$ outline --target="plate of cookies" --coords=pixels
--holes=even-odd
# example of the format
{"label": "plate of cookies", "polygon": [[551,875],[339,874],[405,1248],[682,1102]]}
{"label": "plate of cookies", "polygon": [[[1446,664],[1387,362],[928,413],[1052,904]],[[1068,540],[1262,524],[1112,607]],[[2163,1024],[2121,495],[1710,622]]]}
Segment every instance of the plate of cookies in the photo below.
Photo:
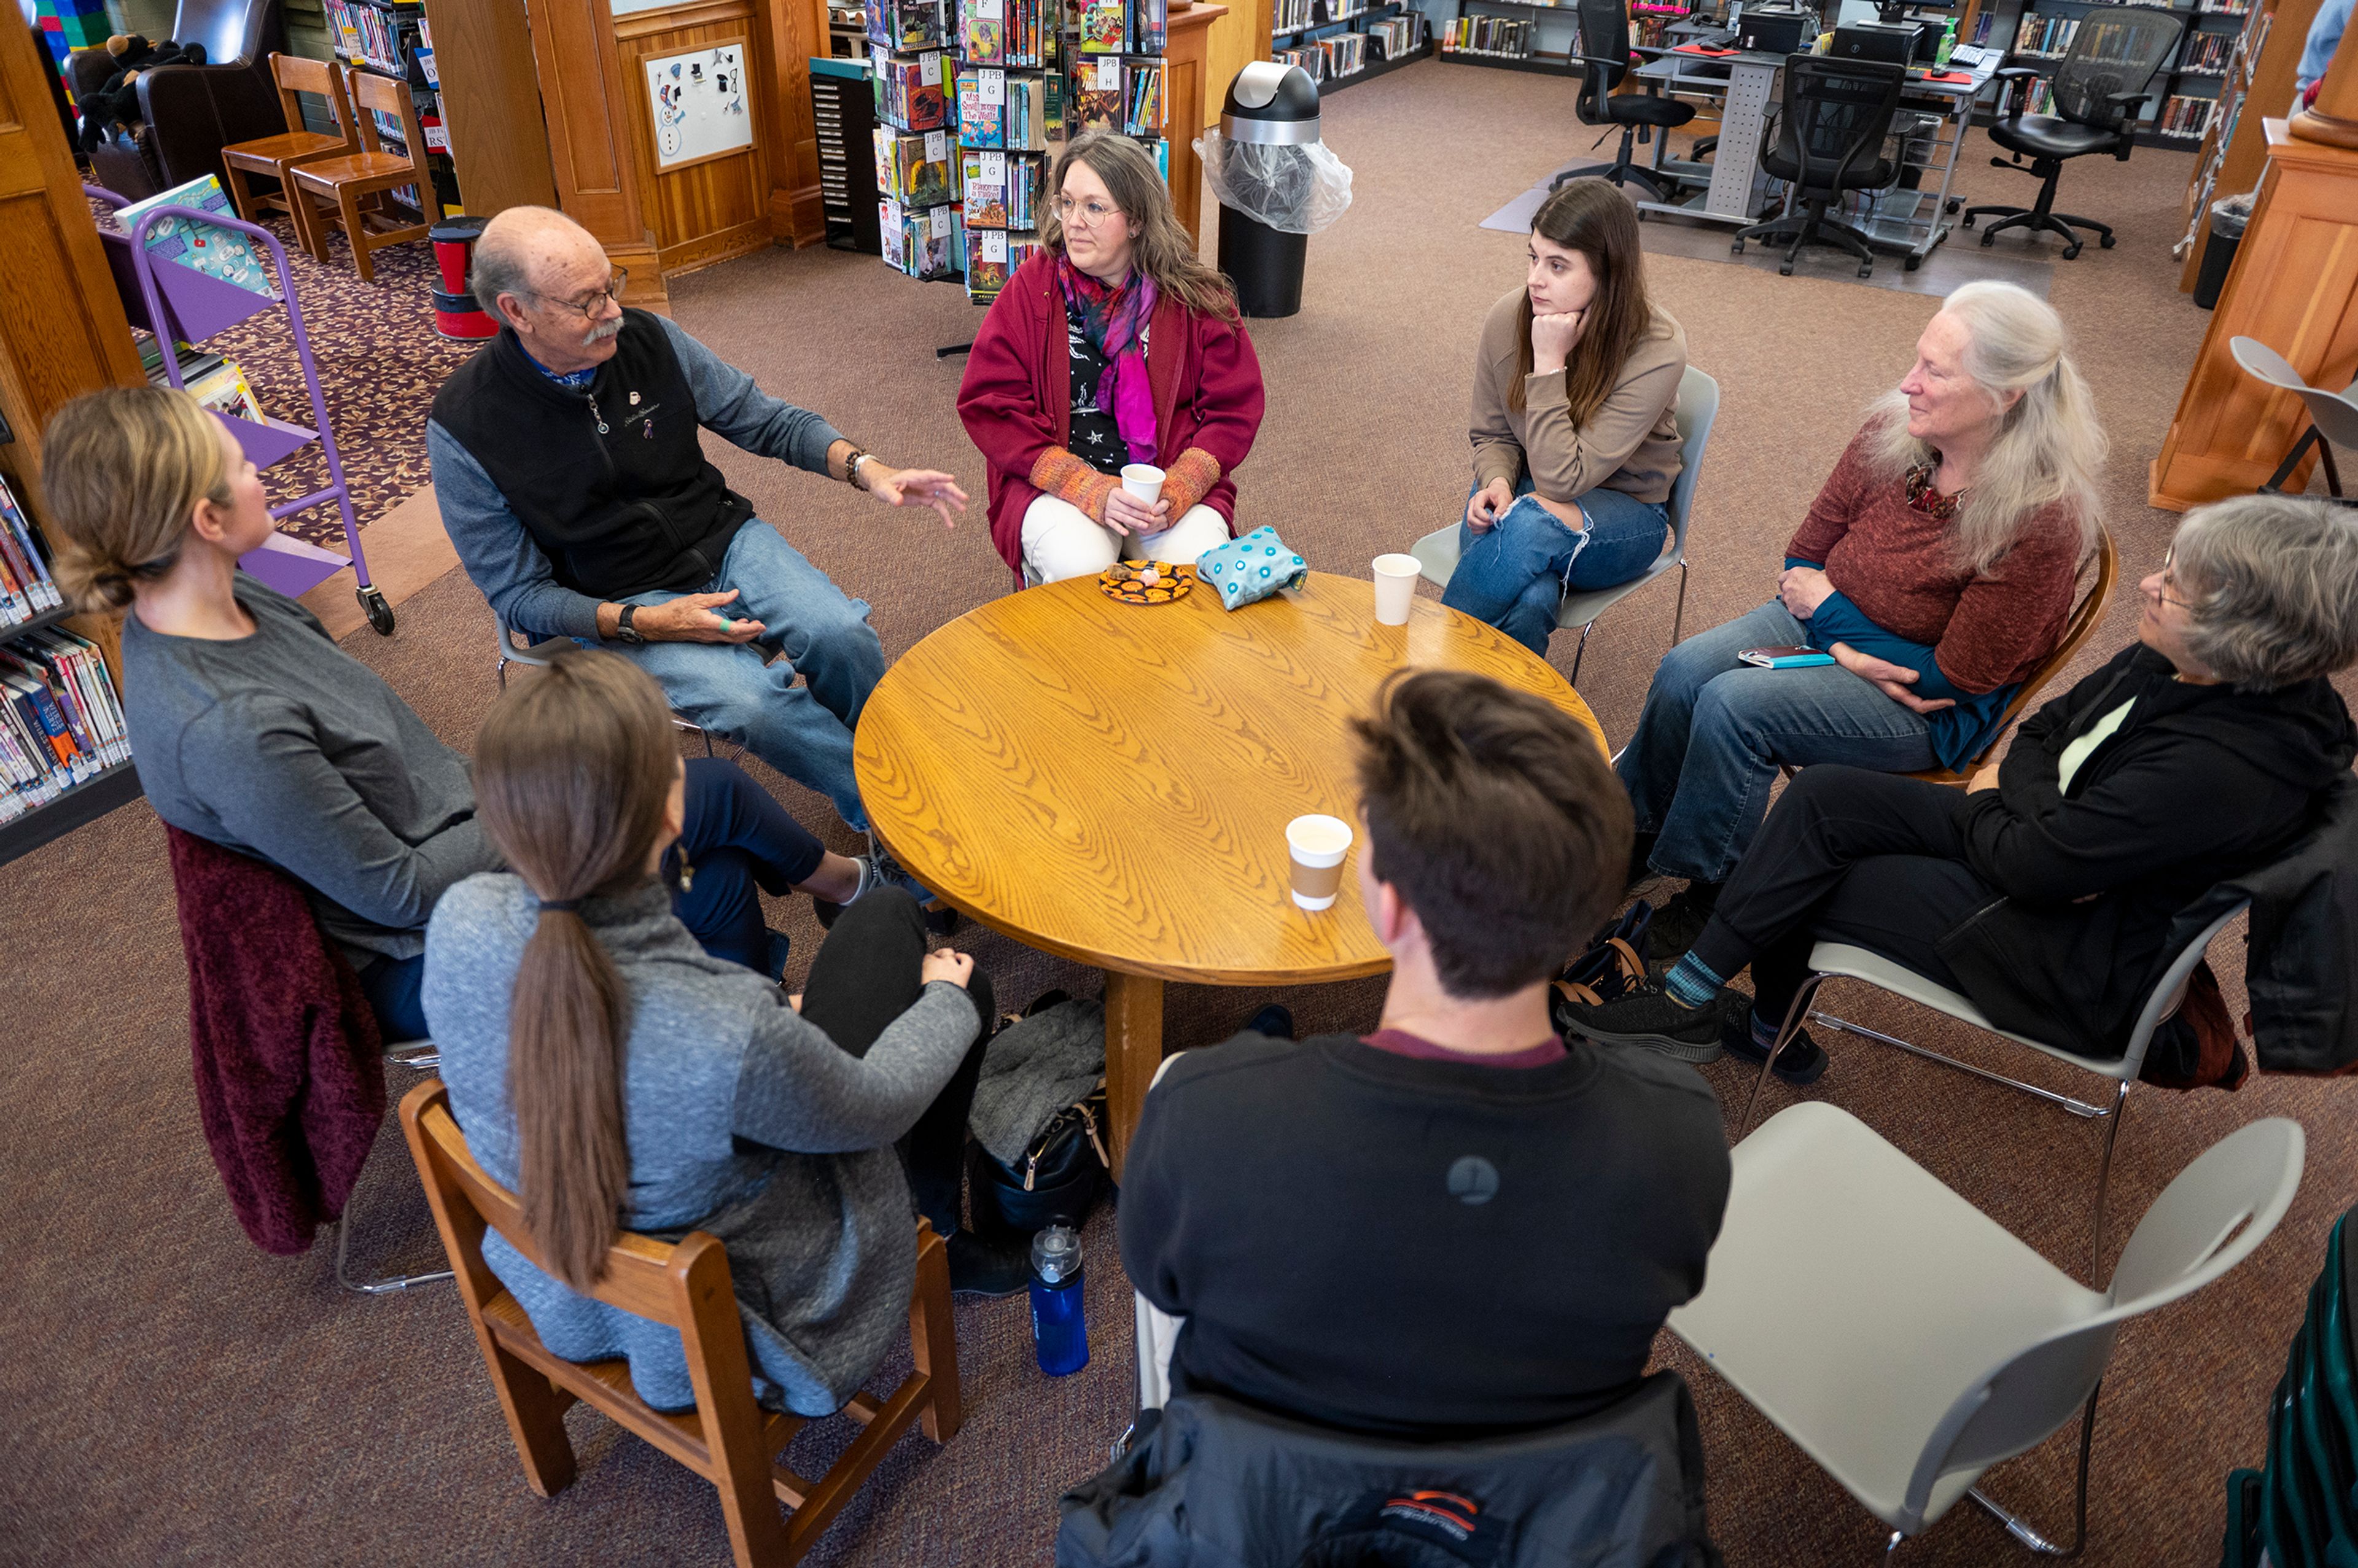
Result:
{"label": "plate of cookies", "polygon": [[1118,561],[1098,575],[1099,590],[1109,597],[1135,606],[1166,604],[1186,597],[1195,588],[1195,568],[1190,565],[1175,565],[1148,561],[1132,562]]}

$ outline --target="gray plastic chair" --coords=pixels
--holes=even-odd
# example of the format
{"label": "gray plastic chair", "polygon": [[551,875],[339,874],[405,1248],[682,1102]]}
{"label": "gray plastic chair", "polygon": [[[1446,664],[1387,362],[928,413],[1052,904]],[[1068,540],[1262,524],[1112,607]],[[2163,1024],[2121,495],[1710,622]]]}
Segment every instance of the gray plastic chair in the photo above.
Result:
{"label": "gray plastic chair", "polygon": [[[516,633],[494,612],[496,653],[495,673],[500,690],[506,690],[506,671],[511,663],[530,667],[546,667],[555,653],[564,646],[576,645],[574,638],[556,637],[519,644]],[[674,710],[671,717],[676,729],[701,737],[707,757],[716,755],[709,731]]]}
{"label": "gray plastic chair", "polygon": [[2302,375],[2277,352],[2252,338],[2238,335],[2231,340],[2231,351],[2240,366],[2255,378],[2301,396],[2312,422],[2261,490],[2278,494],[2312,444],[2317,446],[2331,499],[2344,499],[2331,449],[2336,444],[2358,450],[2358,381],[2340,393],[2309,385]]}
{"label": "gray plastic chair", "polygon": [[[1608,608],[1676,566],[1681,578],[1671,642],[1680,641],[1687,581],[1686,548],[1693,493],[1720,399],[1720,387],[1713,377],[1690,364],[1683,373],[1673,414],[1681,439],[1681,471],[1673,482],[1668,504],[1673,547],[1639,577],[1610,588],[1565,595],[1558,608],[1557,627],[1580,626],[1580,642],[1570,678],[1576,683],[1590,629]],[[1454,524],[1419,539],[1409,551],[1420,563],[1423,579],[1445,589],[1458,561],[1460,524]]]}
{"label": "gray plastic chair", "polygon": [[[2129,1239],[2106,1291],[2084,1289],[1843,1109],[1813,1101],[1786,1108],[1734,1149],[1731,1195],[1701,1296],[1671,1314],[1667,1325],[1738,1392],[1891,1530],[1885,1559],[1967,1495],[1997,1516],[2018,1541],[2043,1554],[2074,1555],[2085,1542],[2088,1470],[2097,1392],[2121,1325],[2200,1289],[2233,1268],[2266,1239],[2291,1203],[2302,1171],[2306,1137],[2297,1121],[2269,1118],[2244,1127],[2201,1153],[2158,1195]],[[1978,1488],[1987,1467],[2033,1448],[2062,1427],[2076,1406],[2082,1410],[2072,1542],[2059,1547]]]}
{"label": "gray plastic chair", "polygon": [[[1880,954],[1850,945],[1821,942],[1813,946],[1809,959],[1810,975],[1800,988],[1748,1099],[1738,1125],[1738,1138],[1751,1126],[1755,1108],[1779,1054],[1800,1030],[1804,1017],[1831,1030],[1855,1034],[2028,1094],[2082,1118],[2106,1122],[2093,1208],[2089,1277],[2101,1268],[2105,1201],[2110,1168],[2130,1086],[2138,1079],[2154,1031],[2180,1007],[2191,973],[2212,942],[2249,903],[2242,901],[2225,909],[2180,950],[2147,997],[2121,1058],[2090,1058],[1996,1026],[1964,996],[1939,986]],[[2115,1086],[2110,1105],[2093,1104],[1968,1064],[1891,1035],[1810,1009],[1819,987],[1833,979],[1854,979],[2107,1080]]]}
{"label": "gray plastic chair", "polygon": [[[339,1284],[354,1292],[372,1296],[395,1292],[417,1285],[453,1279],[453,1272],[448,1269],[406,1275],[384,1275],[367,1280],[355,1280],[349,1271],[349,1246],[361,1212],[360,1184],[367,1176],[365,1162],[338,1220],[334,1273]],[[386,1043],[381,1054],[386,1064],[429,1076],[439,1069],[438,1050],[429,1039]]]}

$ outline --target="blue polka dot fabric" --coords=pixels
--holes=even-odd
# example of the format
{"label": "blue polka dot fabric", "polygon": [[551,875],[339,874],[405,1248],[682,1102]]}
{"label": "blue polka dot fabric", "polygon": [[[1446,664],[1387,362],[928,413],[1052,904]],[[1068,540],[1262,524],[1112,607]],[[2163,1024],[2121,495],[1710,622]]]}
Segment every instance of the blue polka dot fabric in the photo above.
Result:
{"label": "blue polka dot fabric", "polygon": [[1199,579],[1217,590],[1224,609],[1233,610],[1283,589],[1302,585],[1307,572],[1305,558],[1286,546],[1271,527],[1263,526],[1204,554],[1196,562]]}

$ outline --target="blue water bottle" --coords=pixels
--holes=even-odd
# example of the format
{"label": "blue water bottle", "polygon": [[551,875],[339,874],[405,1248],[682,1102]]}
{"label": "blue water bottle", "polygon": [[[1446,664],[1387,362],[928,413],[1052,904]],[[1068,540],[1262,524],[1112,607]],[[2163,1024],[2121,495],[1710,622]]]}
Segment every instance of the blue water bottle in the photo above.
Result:
{"label": "blue water bottle", "polygon": [[1062,1377],[1082,1369],[1088,1358],[1084,1306],[1082,1247],[1075,1230],[1060,1224],[1050,1226],[1036,1235],[1032,1248],[1030,1295],[1037,1359],[1043,1373]]}

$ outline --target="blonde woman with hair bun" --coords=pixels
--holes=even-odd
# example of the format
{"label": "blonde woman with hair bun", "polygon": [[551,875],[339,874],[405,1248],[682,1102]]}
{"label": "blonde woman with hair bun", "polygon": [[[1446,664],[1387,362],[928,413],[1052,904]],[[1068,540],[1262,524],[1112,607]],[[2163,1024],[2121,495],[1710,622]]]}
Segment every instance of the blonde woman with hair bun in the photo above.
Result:
{"label": "blonde woman with hair bun", "polygon": [[[1919,338],[1909,373],[1873,406],[1789,544],[1768,603],[1673,648],[1657,672],[1632,741],[1616,765],[1635,807],[1639,841],[1630,871],[1685,878],[1690,884],[1656,914],[1652,942],[1658,957],[1682,952],[1695,938],[1761,822],[1779,768],[1830,762],[1895,773],[1963,765],[1988,746],[2018,685],[2060,643],[2071,614],[2078,569],[2099,535],[2097,479],[2108,444],[2055,310],[2017,285],[1980,281],[1952,292]],[[1761,668],[1740,654],[1764,648],[1798,649],[1809,663]]]}
{"label": "blonde woman with hair bun", "polygon": [[[175,389],[113,388],[73,400],[53,415],[45,437],[43,489],[57,539],[59,583],[83,607],[125,610],[121,653],[128,733],[147,800],[169,826],[269,863],[305,884],[324,933],[355,970],[387,1040],[421,1038],[424,927],[438,897],[457,881],[502,863],[480,825],[467,758],[442,741],[377,674],[340,648],[308,610],[238,568],[239,560],[276,532],[261,478],[226,426]],[[703,758],[688,763],[681,861],[699,871],[675,907],[710,953],[776,976],[784,945],[763,926],[757,890],[849,903],[876,881],[869,862],[829,853],[733,763]]]}

